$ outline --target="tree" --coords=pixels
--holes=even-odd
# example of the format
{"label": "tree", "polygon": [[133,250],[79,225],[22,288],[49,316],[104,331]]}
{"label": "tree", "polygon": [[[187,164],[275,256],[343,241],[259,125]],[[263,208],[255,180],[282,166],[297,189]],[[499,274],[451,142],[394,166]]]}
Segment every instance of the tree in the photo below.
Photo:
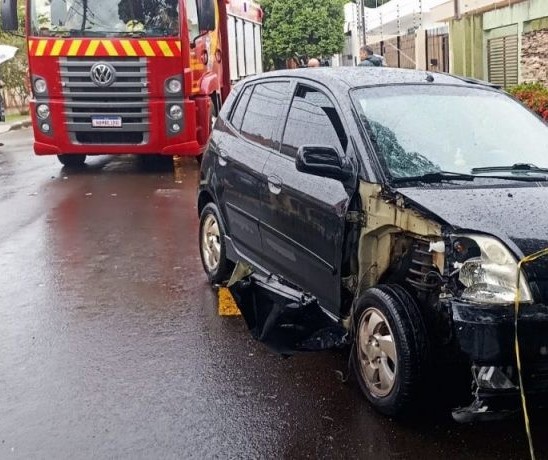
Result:
{"label": "tree", "polygon": [[311,57],[330,56],[342,51],[344,44],[344,6],[345,0],[310,0],[306,1],[298,0],[261,0],[261,6],[265,13],[263,41],[265,60],[269,68],[273,63],[276,68],[284,67],[284,62],[291,58],[302,56],[306,59]]}
{"label": "tree", "polygon": [[14,59],[0,65],[0,78],[5,84],[4,91],[11,96],[19,107],[21,113],[28,113],[27,101],[28,95],[28,65],[26,45],[26,39],[21,35],[24,31],[25,11],[25,0],[18,0],[19,20],[19,34],[14,34],[0,30],[0,42],[6,44],[17,47],[19,50]]}

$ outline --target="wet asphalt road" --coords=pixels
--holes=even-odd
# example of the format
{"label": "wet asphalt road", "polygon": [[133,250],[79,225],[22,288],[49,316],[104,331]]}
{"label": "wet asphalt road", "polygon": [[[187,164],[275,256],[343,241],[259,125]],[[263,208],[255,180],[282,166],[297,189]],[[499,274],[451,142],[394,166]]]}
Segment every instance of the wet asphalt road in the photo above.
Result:
{"label": "wet asphalt road", "polygon": [[[528,458],[521,421],[463,426],[454,424],[446,412],[427,408],[412,419],[400,424],[375,414],[363,399],[353,378],[344,385],[336,371],[346,372],[346,353],[334,352],[301,355],[290,359],[279,358],[251,339],[240,317],[221,318],[216,315],[216,298],[203,277],[196,244],[198,225],[194,200],[199,171],[192,160],[184,162],[176,179],[172,172],[144,171],[133,157],[99,157],[88,160],[89,166],[82,172],[63,171],[55,158],[36,158],[31,153],[31,132],[26,130],[1,136],[5,146],[0,148],[0,458],[373,458],[377,459],[454,458]],[[536,415],[532,420],[539,458],[548,458],[546,413]]]}

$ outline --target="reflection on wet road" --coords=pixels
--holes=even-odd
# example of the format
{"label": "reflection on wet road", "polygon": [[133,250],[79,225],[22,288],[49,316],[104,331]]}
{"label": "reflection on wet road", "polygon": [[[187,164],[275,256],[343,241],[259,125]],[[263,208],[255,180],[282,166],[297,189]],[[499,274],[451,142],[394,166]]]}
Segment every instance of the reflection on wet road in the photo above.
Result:
{"label": "reflection on wet road", "polygon": [[[285,361],[251,340],[242,319],[217,317],[214,294],[207,285],[199,262],[195,200],[198,171],[192,160],[182,162],[182,174],[175,179],[172,172],[146,172],[132,157],[101,157],[88,160],[90,164],[83,172],[64,172],[53,158],[38,158],[31,156],[31,133],[24,131],[4,135],[0,153],[0,458],[398,458],[526,458],[527,448],[520,421],[460,427],[430,408],[413,419],[400,424],[375,414],[364,401],[355,382],[341,383],[337,371],[346,372],[346,353],[304,354]],[[545,413],[533,419],[539,458],[548,458]]]}

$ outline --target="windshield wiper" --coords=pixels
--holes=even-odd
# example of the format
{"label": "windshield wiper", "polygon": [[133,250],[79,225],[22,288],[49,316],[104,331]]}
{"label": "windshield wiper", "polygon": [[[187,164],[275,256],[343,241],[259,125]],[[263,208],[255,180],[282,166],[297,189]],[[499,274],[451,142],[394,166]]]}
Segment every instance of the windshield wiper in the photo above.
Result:
{"label": "windshield wiper", "polygon": [[497,166],[489,167],[473,168],[471,172],[473,175],[488,173],[506,172],[513,173],[541,173],[548,174],[548,168],[540,168],[533,164],[517,163],[510,166]]}
{"label": "windshield wiper", "polygon": [[396,184],[415,182],[430,183],[440,183],[446,181],[473,181],[477,178],[475,176],[468,174],[464,174],[446,171],[440,171],[436,172],[432,172],[421,175],[405,177],[401,177],[393,178],[391,181]]}

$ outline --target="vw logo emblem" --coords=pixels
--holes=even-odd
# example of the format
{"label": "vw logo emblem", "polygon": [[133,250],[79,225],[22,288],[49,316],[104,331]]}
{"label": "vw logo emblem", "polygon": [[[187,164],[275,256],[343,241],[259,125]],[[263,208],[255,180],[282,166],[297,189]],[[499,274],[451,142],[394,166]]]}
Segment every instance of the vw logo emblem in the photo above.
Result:
{"label": "vw logo emblem", "polygon": [[109,64],[102,62],[100,62],[93,65],[91,69],[91,78],[95,85],[99,87],[107,87],[111,85],[115,82],[116,74],[115,69]]}

